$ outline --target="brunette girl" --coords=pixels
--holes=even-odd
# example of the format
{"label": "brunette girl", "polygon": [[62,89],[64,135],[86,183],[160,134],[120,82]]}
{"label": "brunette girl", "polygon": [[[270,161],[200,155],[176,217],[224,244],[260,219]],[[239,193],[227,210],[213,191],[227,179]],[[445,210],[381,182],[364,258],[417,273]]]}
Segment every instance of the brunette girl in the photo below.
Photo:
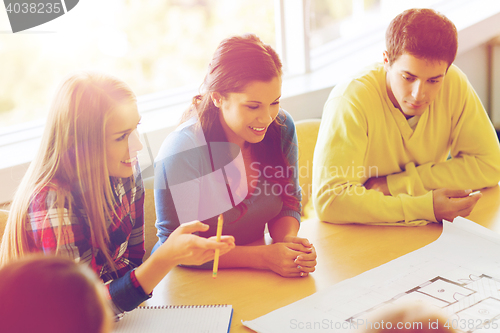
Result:
{"label": "brunette girl", "polygon": [[[219,267],[244,267],[268,269],[286,277],[306,276],[316,268],[316,254],[314,248],[306,238],[297,237],[300,223],[300,203],[301,197],[297,171],[297,142],[294,124],[290,115],[280,108],[282,65],[276,52],[253,34],[224,39],[219,45],[211,61],[202,88],[202,93],[193,99],[191,108],[184,114],[182,124],[165,140],[156,159],[155,178],[155,198],[159,239],[158,246],[169,239],[178,227],[194,217],[210,225],[210,230],[198,234],[207,238],[216,234],[217,214],[224,213],[224,233],[235,236],[236,249],[220,257]],[[263,239],[266,225],[274,244],[251,246]],[[221,141],[229,144],[221,146]]]}

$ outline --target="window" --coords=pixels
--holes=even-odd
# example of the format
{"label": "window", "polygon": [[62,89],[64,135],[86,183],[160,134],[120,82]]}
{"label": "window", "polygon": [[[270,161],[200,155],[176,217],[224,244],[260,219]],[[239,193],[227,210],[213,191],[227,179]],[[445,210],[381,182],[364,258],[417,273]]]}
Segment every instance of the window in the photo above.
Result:
{"label": "window", "polygon": [[[409,8],[433,8],[446,14],[452,2],[451,0],[277,0],[283,17],[281,24],[283,31],[283,39],[280,43],[282,56],[285,60],[285,65],[291,75],[302,74],[320,69],[328,64],[353,52],[359,45],[366,46],[372,36],[377,39],[385,35],[385,30],[388,24],[396,15]],[[454,5],[468,2],[468,0],[453,0]],[[295,38],[294,43],[287,38]],[[294,22],[293,24],[285,22],[289,20]],[[299,28],[303,33],[298,33]],[[293,15],[294,19],[288,19]],[[302,24],[301,28],[296,26]]]}
{"label": "window", "polygon": [[[0,34],[0,128],[29,121],[42,122],[58,84],[70,73],[82,69],[101,70],[117,76],[129,84],[138,96],[189,86],[196,90],[201,84],[209,61],[219,42],[226,37],[251,31],[271,45],[275,45],[274,14],[274,4],[267,0],[238,1],[226,0],[155,0],[149,1],[127,0],[86,0],[79,2],[75,8],[59,18],[37,27],[14,34],[6,33]],[[11,31],[6,11],[0,9],[0,31]]]}

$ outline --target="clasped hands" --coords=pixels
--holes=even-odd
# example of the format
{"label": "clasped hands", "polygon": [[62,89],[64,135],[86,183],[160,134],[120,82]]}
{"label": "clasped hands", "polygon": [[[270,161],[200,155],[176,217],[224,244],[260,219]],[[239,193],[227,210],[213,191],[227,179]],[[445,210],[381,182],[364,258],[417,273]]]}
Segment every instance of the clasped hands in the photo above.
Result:
{"label": "clasped hands", "polygon": [[307,239],[295,236],[285,236],[282,241],[268,245],[270,251],[266,255],[267,266],[273,271],[284,277],[306,277],[310,273],[315,272],[316,260],[316,252],[314,247]]}
{"label": "clasped hands", "polygon": [[[433,202],[434,214],[437,221],[441,222],[444,220],[451,221],[458,216],[465,217],[469,215],[479,199],[483,196],[481,193],[471,196],[468,195],[473,191],[471,189],[463,190],[455,190],[443,188],[433,190]],[[370,189],[378,191],[387,196],[391,195],[388,187],[386,175],[379,177],[372,177],[367,180],[364,185],[366,189]]]}

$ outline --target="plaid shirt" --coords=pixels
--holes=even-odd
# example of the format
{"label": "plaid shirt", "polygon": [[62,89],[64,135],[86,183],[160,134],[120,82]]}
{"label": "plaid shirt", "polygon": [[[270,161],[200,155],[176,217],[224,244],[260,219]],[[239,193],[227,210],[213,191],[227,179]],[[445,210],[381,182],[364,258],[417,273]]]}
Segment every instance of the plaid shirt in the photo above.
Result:
{"label": "plaid shirt", "polygon": [[[117,205],[114,207],[117,215],[113,217],[113,221],[108,221],[107,226],[110,239],[108,249],[116,268],[116,272],[109,266],[102,252],[91,241],[89,223],[85,212],[82,208],[80,201],[75,195],[72,199],[71,216],[66,203],[60,220],[56,205],[56,194],[58,187],[57,182],[48,183],[32,200],[29,212],[29,220],[26,227],[29,248],[30,252],[42,252],[46,254],[54,254],[58,245],[58,254],[89,265],[100,277],[105,282],[113,281],[107,285],[111,298],[120,311],[129,311],[132,304],[118,304],[116,298],[124,299],[125,303],[132,301],[139,304],[148,298],[136,280],[133,269],[139,266],[145,253],[144,246],[144,190],[141,177],[136,175],[129,178],[110,178],[113,191]],[[126,295],[131,292],[140,295],[141,300],[127,300]],[[61,235],[59,244],[58,239],[59,227]]]}

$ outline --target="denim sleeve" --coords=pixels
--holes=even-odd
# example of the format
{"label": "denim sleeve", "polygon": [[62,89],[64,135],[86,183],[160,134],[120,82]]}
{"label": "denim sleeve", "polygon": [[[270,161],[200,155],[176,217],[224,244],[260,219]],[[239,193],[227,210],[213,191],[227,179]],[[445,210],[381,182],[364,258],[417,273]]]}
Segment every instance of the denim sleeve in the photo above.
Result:
{"label": "denim sleeve", "polygon": [[300,223],[301,219],[301,202],[302,196],[298,176],[298,144],[295,126],[293,119],[289,113],[282,109],[285,118],[281,133],[282,138],[281,141],[283,154],[284,154],[289,165],[295,171],[289,173],[289,180],[290,182],[287,191],[291,196],[295,198],[295,202],[294,207],[289,207],[284,205],[281,211],[274,219],[275,220],[284,216],[290,216],[296,218]]}
{"label": "denim sleeve", "polygon": [[131,276],[133,270],[129,270],[125,275],[118,279],[112,281],[108,286],[109,293],[115,307],[116,307],[115,312],[121,313],[126,311],[130,311],[134,309],[138,306],[143,302],[151,297],[151,295],[146,294],[140,285],[133,283]]}

